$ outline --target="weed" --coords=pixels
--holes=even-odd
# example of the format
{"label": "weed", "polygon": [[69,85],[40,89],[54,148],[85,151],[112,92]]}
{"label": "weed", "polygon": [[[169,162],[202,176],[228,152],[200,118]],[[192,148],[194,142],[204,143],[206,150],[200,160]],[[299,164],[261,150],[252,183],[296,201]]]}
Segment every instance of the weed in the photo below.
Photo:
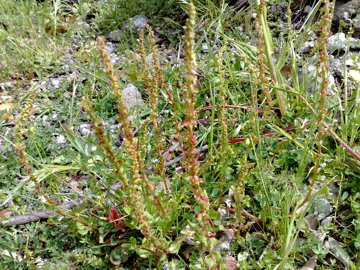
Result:
{"label": "weed", "polygon": [[[319,269],[356,268],[359,260],[359,195],[358,132],[359,86],[352,92],[339,87],[338,98],[328,97],[330,67],[326,44],[330,31],[333,8],[331,1],[318,1],[305,19],[293,25],[291,10],[294,6],[286,2],[287,13],[280,20],[286,27],[275,24],[269,10],[283,1],[256,1],[237,13],[224,1],[181,1],[180,6],[188,15],[184,32],[178,27],[173,35],[184,34],[183,43],[175,43],[179,51],[176,65],[166,64],[164,49],[156,43],[157,24],[170,14],[174,15],[172,25],[180,25],[174,20],[185,17],[174,1],[83,1],[67,6],[61,1],[46,2],[22,1],[17,5],[10,1],[1,2],[0,38],[4,43],[1,52],[1,79],[15,81],[12,91],[14,103],[0,121],[0,158],[1,212],[0,265],[9,268],[60,268],[103,269],[122,267],[126,269],[256,269],[261,268],[296,269],[313,260]],[[101,36],[93,43],[93,31],[107,32],[122,26],[125,20],[140,13],[149,16],[158,13],[159,17],[141,33],[127,33],[129,40],[120,44],[117,53],[127,50],[125,65],[113,65],[108,50],[109,44]],[[147,103],[134,114],[132,108],[127,108],[122,97],[122,87],[129,82],[136,84]],[[60,81],[60,88],[51,87],[47,80],[73,76],[63,72],[65,63],[78,75],[71,80]],[[299,53],[312,32],[318,33],[313,52],[307,55]],[[307,69],[311,65],[319,78],[317,86]],[[19,222],[34,212],[38,222]],[[77,202],[69,209],[62,206],[70,201]],[[92,23],[90,33],[85,29],[84,22]],[[74,48],[75,39],[80,39],[83,45]],[[316,13],[321,15],[315,24]]]}

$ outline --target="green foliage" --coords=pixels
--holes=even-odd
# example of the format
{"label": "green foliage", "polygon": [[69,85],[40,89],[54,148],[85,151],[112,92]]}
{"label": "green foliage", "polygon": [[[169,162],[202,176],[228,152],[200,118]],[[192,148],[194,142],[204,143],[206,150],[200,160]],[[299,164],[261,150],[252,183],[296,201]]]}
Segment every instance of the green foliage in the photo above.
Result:
{"label": "green foliage", "polygon": [[[250,5],[248,9],[237,12],[228,7],[226,1],[194,0],[198,13],[197,21],[187,1],[80,1],[76,4],[67,4],[63,1],[4,1],[0,2],[0,56],[1,80],[13,79],[15,86],[11,88],[14,106],[0,117],[0,211],[0,222],[7,220],[7,210],[14,216],[30,212],[55,210],[49,219],[20,226],[0,227],[0,268],[9,269],[106,269],[121,267],[125,269],[230,269],[230,265],[242,269],[274,268],[281,269],[298,269],[312,256],[318,256],[318,269],[339,269],[342,265],[340,252],[348,256],[350,265],[358,264],[360,244],[359,163],[329,132],[330,127],[352,150],[359,151],[359,86],[351,93],[339,87],[339,96],[330,101],[324,95],[324,84],[317,95],[307,91],[312,78],[303,68],[311,64],[311,57],[298,54],[311,32],[321,29],[326,34],[328,23],[323,20],[318,24],[305,23],[301,30],[278,25],[265,13],[284,1],[273,1],[267,6]],[[129,40],[120,44],[117,52],[127,58],[122,66],[111,65],[100,38],[100,51],[92,41],[99,31],[103,34],[122,27],[127,19],[142,13],[153,20],[153,28],[164,27],[163,32],[179,51],[181,65],[166,62],[166,49],[154,45],[152,29],[147,29],[148,36],[125,32]],[[126,110],[119,98],[123,85],[134,83],[145,98],[146,106],[135,112]],[[47,84],[47,79],[64,76],[65,63],[82,76],[62,81],[57,90]],[[324,199],[332,206],[330,224],[316,219],[318,210],[326,206]],[[182,33],[184,11],[191,14],[185,33],[186,46],[175,44]],[[80,198],[84,201],[81,205],[65,211],[54,206]],[[329,249],[326,242],[329,235],[339,243],[334,250]],[[318,59],[319,70],[327,70],[326,59]],[[90,134],[81,136],[80,127],[87,124]],[[144,60],[151,52],[154,56],[152,65]],[[208,53],[202,52],[205,43],[210,49]],[[258,12],[257,21],[249,15]],[[56,142],[61,135],[66,143]],[[196,149],[203,149],[198,159]],[[37,89],[35,97],[31,96],[32,89]],[[319,239],[318,234],[324,235],[325,241]]]}
{"label": "green foliage", "polygon": [[160,18],[165,17],[170,14],[176,14],[174,11],[177,6],[175,0],[144,0],[132,1],[114,0],[110,0],[103,3],[96,3],[96,8],[93,9],[94,23],[103,31],[108,32],[117,29],[121,29],[124,24],[128,19],[133,17],[137,15],[144,15],[148,17],[158,16]]}

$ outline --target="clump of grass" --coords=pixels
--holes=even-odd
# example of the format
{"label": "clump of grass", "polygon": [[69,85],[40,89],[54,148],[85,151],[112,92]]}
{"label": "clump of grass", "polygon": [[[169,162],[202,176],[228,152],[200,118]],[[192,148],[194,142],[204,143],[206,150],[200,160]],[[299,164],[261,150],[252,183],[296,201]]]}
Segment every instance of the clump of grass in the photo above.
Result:
{"label": "clump of grass", "polygon": [[[289,40],[280,40],[285,44],[283,52],[275,52],[273,43],[279,41],[272,35],[268,22],[266,1],[255,1],[256,10],[257,48],[228,36],[231,31],[223,21],[228,14],[224,4],[219,10],[212,11],[213,4],[200,1],[205,14],[201,20],[218,40],[219,50],[197,61],[195,56],[197,48],[195,10],[193,4],[185,5],[189,15],[185,29],[184,66],[170,75],[185,81],[171,84],[165,78],[160,60],[161,56],[155,43],[153,30],[148,26],[146,35],[142,32],[139,36],[140,67],[137,71],[136,84],[143,86],[148,102],[141,117],[132,115],[121,98],[121,80],[127,80],[126,76],[120,77],[106,52],[103,38],[97,38],[97,53],[102,61],[102,67],[96,66],[98,59],[91,59],[93,70],[87,72],[94,75],[92,89],[100,85],[112,91],[107,95],[116,101],[118,133],[122,134],[123,144],[119,147],[107,129],[106,120],[99,117],[96,109],[96,95],[86,93],[82,106],[91,122],[95,138],[84,139],[77,138],[76,131],[64,127],[65,134],[77,152],[70,158],[72,166],[64,166],[66,171],[48,169],[44,175],[54,177],[56,183],[40,183],[39,170],[34,172],[23,142],[29,110],[35,100],[32,91],[20,114],[16,132],[16,145],[21,165],[40,192],[53,207],[60,195],[73,200],[76,195],[87,201],[72,212],[58,212],[67,218],[53,222],[66,224],[66,229],[76,240],[76,255],[69,255],[75,264],[108,267],[112,265],[134,268],[138,266],[200,269],[224,269],[234,267],[249,269],[272,267],[280,269],[301,267],[312,254],[318,254],[323,261],[324,267],[338,265],[304,224],[316,198],[326,193],[328,186],[335,182],[348,192],[348,202],[340,189],[335,215],[337,222],[348,225],[345,232],[336,227],[335,223],[321,229],[339,239],[346,239],[348,230],[357,234],[357,196],[349,190],[357,190],[354,163],[345,166],[342,162],[357,157],[352,147],[357,144],[356,127],[352,129],[350,137],[340,138],[327,122],[328,107],[326,93],[329,69],[325,41],[329,34],[331,6],[328,0],[324,2],[322,19],[313,28],[322,34],[317,41],[319,52],[318,68],[322,83],[318,93],[310,95],[300,85],[298,75],[300,67],[295,51],[293,39],[296,33],[289,29]],[[51,188],[59,184],[66,185],[67,179],[85,177],[84,189],[71,188],[72,194],[51,193]],[[282,76],[281,69],[286,62],[291,64],[291,80]],[[352,214],[343,220],[342,208],[351,206]],[[321,162],[329,158],[336,169],[323,167]],[[355,112],[351,117],[356,117],[358,104],[349,102]],[[199,154],[201,148],[209,150],[205,158]],[[146,62],[148,52],[152,54],[153,64]],[[215,23],[207,20],[212,17],[212,12],[218,16]],[[356,240],[343,242],[352,247],[357,244]],[[168,150],[175,145],[180,145],[176,150]],[[274,111],[279,108],[281,114],[275,115]],[[321,179],[323,174],[332,179]],[[134,126],[138,129],[138,134],[134,134]],[[359,97],[359,87],[354,96]],[[342,180],[335,181],[339,174]],[[357,258],[354,251],[351,258]]]}

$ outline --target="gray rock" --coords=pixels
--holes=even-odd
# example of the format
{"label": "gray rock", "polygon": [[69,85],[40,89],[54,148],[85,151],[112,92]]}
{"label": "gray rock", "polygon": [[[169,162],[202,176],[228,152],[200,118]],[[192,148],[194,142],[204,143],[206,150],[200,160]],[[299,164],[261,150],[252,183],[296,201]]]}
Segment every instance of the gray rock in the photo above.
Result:
{"label": "gray rock", "polygon": [[4,82],[0,83],[0,91],[6,91],[4,90],[9,89],[13,87],[14,86],[14,82],[12,81],[6,81],[8,82]]}
{"label": "gray rock", "polygon": [[82,136],[87,137],[91,134],[90,125],[88,124],[84,124],[79,127],[79,131],[81,135]]}
{"label": "gray rock", "polygon": [[55,140],[57,144],[66,144],[66,140],[65,136],[61,135],[60,135],[56,137]]}
{"label": "gray rock", "polygon": [[110,128],[110,132],[113,134],[118,132],[119,130],[119,126],[117,125],[111,125]]}
{"label": "gray rock", "polygon": [[306,41],[301,49],[301,53],[309,53],[311,50],[315,45],[315,41]]}
{"label": "gray rock", "polygon": [[52,78],[48,81],[50,81],[50,85],[56,89],[59,88],[60,83],[60,79],[58,78]]}
{"label": "gray rock", "polygon": [[350,269],[349,267],[350,257],[346,251],[342,248],[339,242],[335,239],[329,236],[327,242],[323,245],[328,248],[336,258],[341,261],[345,268],[346,269]]}
{"label": "gray rock", "polygon": [[118,29],[117,30],[111,31],[108,36],[108,39],[112,42],[120,42],[124,37],[124,35],[122,31]]}
{"label": "gray rock", "polygon": [[348,77],[347,83],[348,93],[350,97],[356,88],[358,83],[358,81],[353,79],[354,72],[357,72],[360,68],[360,64],[352,59],[359,57],[357,53],[349,53],[349,54],[346,59],[346,60],[342,57],[334,57],[332,54],[329,59],[329,64],[331,71],[332,74],[337,75],[335,76],[341,80],[345,79],[344,78],[344,73],[346,68],[347,74],[347,79]]}
{"label": "gray rock", "polygon": [[209,50],[209,48],[207,44],[206,43],[202,43],[202,51],[203,53],[207,53]]}
{"label": "gray rock", "polygon": [[316,198],[314,201],[314,214],[319,221],[323,220],[325,218],[330,215],[333,209],[332,205],[331,204],[327,198],[321,197],[323,198]]}
{"label": "gray rock", "polygon": [[341,78],[343,78],[344,68],[344,64],[343,59],[342,57],[336,58],[335,57],[331,55],[329,58],[329,64],[331,71],[331,73],[336,75],[337,76]]}
{"label": "gray rock", "polygon": [[323,220],[321,222],[321,226],[325,228],[326,227],[330,224],[331,224],[331,223],[333,219],[333,217],[329,216],[327,217]]}
{"label": "gray rock", "polygon": [[45,126],[43,127],[49,128],[51,127],[51,123],[49,121],[49,117],[48,115],[44,115],[41,119],[38,120]]}
{"label": "gray rock", "polygon": [[116,46],[118,45],[114,45],[116,44],[110,42],[106,42],[105,45],[105,49],[108,54],[110,58],[110,62],[113,66],[119,59],[119,58],[116,52]]}
{"label": "gray rock", "polygon": [[153,65],[154,61],[153,53],[150,53],[150,54],[146,56],[145,61],[150,67]]}
{"label": "gray rock", "polygon": [[130,108],[134,106],[140,106],[144,105],[144,102],[141,96],[141,94],[136,87],[132,84],[128,84],[122,91],[122,98],[126,107]]}
{"label": "gray rock", "polygon": [[339,0],[335,2],[337,3],[336,4],[334,12],[333,20],[336,21],[344,20],[347,21],[353,16],[355,16],[360,8],[360,0],[350,0],[352,1],[344,0]]}
{"label": "gray rock", "polygon": [[0,96],[0,98],[1,102],[10,101],[14,100],[13,99],[12,97],[7,95],[2,95],[4,96]]}
{"label": "gray rock", "polygon": [[358,13],[354,19],[354,23],[353,26],[356,31],[359,32],[360,32],[360,12],[359,15]]}
{"label": "gray rock", "polygon": [[218,47],[215,43],[212,47],[212,48],[214,54],[217,50],[218,52]]}
{"label": "gray rock", "polygon": [[299,269],[301,270],[314,270],[316,268],[317,264],[317,259],[314,255],[313,257],[309,258],[307,262]]}
{"label": "gray rock", "polygon": [[57,121],[59,119],[59,115],[57,113],[53,113],[51,116],[51,120],[53,121]]}
{"label": "gray rock", "polygon": [[[133,33],[137,32],[138,30],[145,29],[146,24],[147,25],[151,25],[151,20],[146,17],[146,16],[141,15],[137,15],[131,18],[123,24],[122,29],[117,29],[110,32],[108,36],[108,40],[112,42],[120,42],[126,38],[126,31],[129,31]],[[161,40],[158,35],[155,34],[154,38],[156,43],[159,43]]]}
{"label": "gray rock", "polygon": [[349,39],[348,37],[349,46],[351,50],[359,50],[360,48],[360,40],[355,38],[350,37]]}
{"label": "gray rock", "polygon": [[159,44],[163,39],[158,36],[160,35],[155,34],[154,36],[154,40],[156,44]]}
{"label": "gray rock", "polygon": [[[300,84],[304,80],[304,82],[306,86],[306,91],[309,93],[314,93],[314,90],[319,91],[319,90],[321,86],[322,79],[321,78],[318,74],[317,69],[315,65],[309,65],[303,73],[299,72],[299,80]],[[331,96],[335,95],[335,91],[334,90],[336,86],[335,83],[335,79],[333,75],[329,73],[328,81],[329,79],[329,84],[327,90],[327,94],[331,95]],[[304,79],[304,72],[306,74]]]}
{"label": "gray rock", "polygon": [[345,33],[337,33],[329,37],[327,49],[328,49],[329,53],[331,53],[337,50],[345,50],[346,46],[346,40]]}
{"label": "gray rock", "polygon": [[175,53],[171,52],[168,52],[166,56],[168,60],[170,63],[171,64],[172,64],[176,63],[177,59],[177,55]]}
{"label": "gray rock", "polygon": [[146,17],[142,15],[137,15],[127,20],[129,21],[124,24],[124,28],[125,28],[133,32],[137,31],[141,29],[144,29],[146,25],[150,25],[151,24],[151,20],[150,20]]}

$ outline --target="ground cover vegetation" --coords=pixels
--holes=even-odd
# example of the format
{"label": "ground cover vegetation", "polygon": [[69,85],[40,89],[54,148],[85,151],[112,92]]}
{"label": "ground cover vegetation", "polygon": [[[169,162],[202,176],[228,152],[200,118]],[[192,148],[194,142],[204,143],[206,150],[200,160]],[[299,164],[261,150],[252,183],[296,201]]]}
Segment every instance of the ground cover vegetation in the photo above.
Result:
{"label": "ground cover vegetation", "polygon": [[[345,64],[343,78],[332,83],[330,75],[328,38],[343,25],[332,24],[333,1],[224,1],[196,0],[192,1],[90,0],[67,1],[1,0],[0,5],[0,114],[0,269],[360,269],[359,127],[360,90],[358,85],[350,89]],[[130,83],[138,88],[144,101],[128,108],[122,92]],[[123,57],[116,62],[105,38],[111,31],[123,28],[123,37],[116,44],[115,55]],[[125,23],[135,15],[146,15],[152,24],[133,32]],[[312,49],[304,53],[304,43],[313,41]],[[169,49],[175,56],[174,62],[166,60]],[[351,54],[347,43],[341,54]],[[301,12],[307,4],[309,8],[306,14]],[[355,54],[351,61],[360,63]]]}

